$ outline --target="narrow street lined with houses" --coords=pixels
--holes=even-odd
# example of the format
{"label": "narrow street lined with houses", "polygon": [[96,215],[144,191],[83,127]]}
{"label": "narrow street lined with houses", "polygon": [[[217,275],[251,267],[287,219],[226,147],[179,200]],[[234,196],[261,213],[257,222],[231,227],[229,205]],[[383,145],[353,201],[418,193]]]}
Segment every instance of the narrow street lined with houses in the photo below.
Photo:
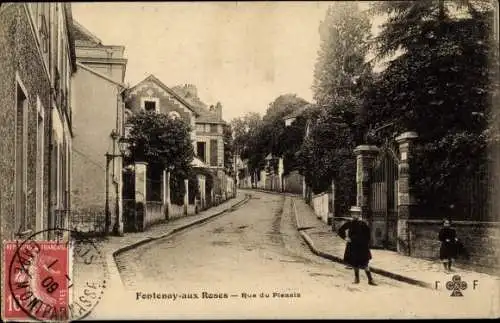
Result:
{"label": "narrow street lined with houses", "polygon": [[[378,286],[369,286],[363,274],[359,285],[352,285],[353,273],[343,265],[313,255],[297,231],[291,207],[291,197],[252,191],[252,198],[246,205],[235,211],[202,225],[168,238],[156,241],[126,252],[117,258],[118,265],[126,263],[126,269],[121,273],[127,292],[119,303],[136,305],[126,310],[126,317],[146,317],[155,313],[174,318],[187,314],[202,317],[210,316],[270,318],[274,316],[296,317],[300,313],[309,313],[308,317],[340,316],[351,317],[377,317],[452,316],[458,305],[463,304],[463,300],[449,297],[449,293],[413,286],[380,276],[374,275]],[[488,313],[492,305],[471,293],[466,297],[466,309],[463,313],[471,316]],[[261,293],[266,294],[270,297],[260,298]],[[440,307],[432,306],[439,301]]]}
{"label": "narrow street lined with houses", "polygon": [[22,321],[28,318],[73,321],[81,319],[108,320],[267,318],[454,318],[499,317],[500,291],[500,202],[500,116],[492,105],[499,96],[500,36],[499,5],[481,0],[457,1],[364,1],[233,3],[111,3],[13,2],[0,4],[0,228],[4,255],[1,269],[2,321]]}

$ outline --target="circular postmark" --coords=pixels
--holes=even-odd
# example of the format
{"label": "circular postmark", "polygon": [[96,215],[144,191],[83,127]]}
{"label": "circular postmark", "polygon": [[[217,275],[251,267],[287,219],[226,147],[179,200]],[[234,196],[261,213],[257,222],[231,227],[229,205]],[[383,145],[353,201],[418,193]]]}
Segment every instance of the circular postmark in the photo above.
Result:
{"label": "circular postmark", "polygon": [[[8,287],[15,305],[29,318],[41,321],[73,321],[82,319],[88,316],[101,300],[104,293],[108,277],[106,259],[101,253],[97,245],[90,239],[84,237],[77,231],[56,228],[36,232],[26,239],[15,243],[15,248],[9,252],[13,253],[10,261],[8,275]],[[58,239],[46,241],[42,239],[49,231]]]}

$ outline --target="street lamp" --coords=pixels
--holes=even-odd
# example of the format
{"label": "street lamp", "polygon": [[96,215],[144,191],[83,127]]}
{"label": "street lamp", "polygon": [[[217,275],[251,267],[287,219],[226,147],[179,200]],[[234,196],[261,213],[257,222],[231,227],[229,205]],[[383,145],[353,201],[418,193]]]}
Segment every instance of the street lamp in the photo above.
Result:
{"label": "street lamp", "polygon": [[[105,233],[109,232],[109,230],[111,223],[111,217],[109,205],[109,165],[112,160],[113,162],[115,157],[124,157],[126,153],[128,145],[128,141],[126,138],[120,137],[116,130],[112,130],[110,136],[113,142],[113,153],[106,152],[105,156],[106,160],[106,169],[105,167],[106,175],[106,189],[105,212]],[[113,167],[113,183],[115,187],[115,212],[117,212],[117,217],[113,228],[113,232],[118,235],[120,234],[119,226],[120,228],[119,203],[120,194],[119,189],[119,182],[115,178],[115,170]],[[115,148],[117,140],[120,154],[115,154]]]}

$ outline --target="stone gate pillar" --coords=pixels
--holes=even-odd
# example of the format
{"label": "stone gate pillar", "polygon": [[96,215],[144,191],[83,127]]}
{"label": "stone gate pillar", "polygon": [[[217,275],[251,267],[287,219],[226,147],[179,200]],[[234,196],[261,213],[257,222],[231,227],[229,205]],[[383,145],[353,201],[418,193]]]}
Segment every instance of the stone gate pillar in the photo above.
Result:
{"label": "stone gate pillar", "polygon": [[144,222],[146,214],[146,196],[147,190],[146,185],[147,181],[146,174],[148,164],[145,162],[135,162],[135,198],[136,210],[135,215],[134,226],[137,231],[143,231],[145,226]]}
{"label": "stone gate pillar", "polygon": [[185,179],[184,182],[185,189],[184,200],[184,214],[186,215],[188,214],[189,196],[189,179]]}
{"label": "stone gate pillar", "polygon": [[418,135],[414,132],[406,132],[395,138],[399,145],[400,157],[400,161],[398,167],[398,199],[397,197],[398,216],[397,231],[398,239],[397,251],[410,256],[410,250],[408,225],[407,220],[411,219],[415,212],[416,204],[415,198],[413,194],[410,182],[410,167],[412,166],[414,142]]}
{"label": "stone gate pillar", "polygon": [[371,170],[374,158],[375,158],[379,151],[378,147],[371,145],[360,145],[355,148],[354,152],[356,156],[356,165],[357,169],[356,174],[356,185],[357,189],[356,200],[356,205],[361,213],[361,218],[367,221],[371,228],[371,209],[370,200]]}
{"label": "stone gate pillar", "polygon": [[206,201],[205,195],[206,191],[205,176],[200,174],[198,174],[197,177],[198,186],[200,194],[200,206],[201,210],[204,210],[205,209]]}
{"label": "stone gate pillar", "polygon": [[277,190],[280,192],[284,191],[283,190],[283,182],[284,164],[283,158],[279,158],[278,167],[278,185]]}
{"label": "stone gate pillar", "polygon": [[167,170],[163,170],[163,203],[165,219],[169,219],[168,218],[171,213],[171,206],[170,185],[170,179],[171,173]]}

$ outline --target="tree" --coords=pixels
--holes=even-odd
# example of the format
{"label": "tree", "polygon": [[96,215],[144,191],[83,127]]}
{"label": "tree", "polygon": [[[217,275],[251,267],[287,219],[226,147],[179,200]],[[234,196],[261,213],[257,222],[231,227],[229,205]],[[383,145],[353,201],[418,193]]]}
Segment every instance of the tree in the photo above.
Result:
{"label": "tree", "polygon": [[336,184],[336,204],[340,213],[347,213],[355,198],[355,159],[352,151],[360,141],[364,116],[363,106],[364,92],[372,77],[372,66],[366,59],[368,51],[368,42],[370,38],[371,24],[368,14],[358,9],[357,3],[342,3],[338,2],[329,7],[324,20],[320,25],[320,48],[314,72],[314,81],[313,85],[314,97],[320,109],[316,116],[311,116],[309,134],[297,155],[301,171],[307,183],[315,193],[326,191],[331,187],[332,179]]}
{"label": "tree", "polygon": [[194,157],[194,152],[190,136],[190,129],[189,125],[179,119],[170,118],[167,115],[150,112],[141,112],[129,118],[127,125],[130,129],[129,136],[129,140],[132,157],[136,160],[144,161],[149,163],[160,164],[166,166],[172,166],[176,169],[187,171]]}
{"label": "tree", "polygon": [[173,167],[171,179],[173,188],[172,193],[172,201],[181,201],[184,190],[183,179],[188,178],[191,174],[191,169],[190,164],[194,157],[194,151],[190,136],[190,126],[180,119],[176,119],[170,118],[166,115],[152,112],[141,112],[130,117],[127,122],[127,126],[130,130],[128,135],[130,145],[131,159],[135,161],[143,161],[148,163],[148,168],[157,173],[162,170],[169,167]]}
{"label": "tree", "polygon": [[262,120],[261,116],[257,113],[253,112],[250,112],[242,117],[234,118],[230,123],[233,136],[233,145],[234,143],[236,153],[239,154],[248,149],[248,138],[252,132],[253,133],[260,127]]}
{"label": "tree", "polygon": [[393,128],[381,132],[376,136],[379,141],[393,132],[418,131],[420,144],[417,153],[416,164],[413,168],[416,192],[421,204],[440,206],[454,204],[465,198],[457,183],[458,178],[464,184],[471,178],[484,173],[487,155],[485,130],[491,117],[490,101],[498,86],[495,74],[498,70],[492,27],[493,21],[493,11],[488,1],[466,1],[446,2],[442,0],[405,2],[400,1],[375,3],[371,8],[374,13],[387,15],[389,18],[372,44],[378,60],[388,60],[386,69],[382,71],[366,96],[365,105],[370,123],[375,126],[390,122],[394,124]]}
{"label": "tree", "polygon": [[[261,146],[264,147],[266,154],[270,152],[273,156],[282,157],[285,155],[289,158],[292,158],[295,152],[296,147],[300,146],[302,138],[297,136],[290,136],[292,131],[299,129],[285,127],[284,117],[304,107],[310,103],[294,94],[286,94],[278,96],[273,102],[271,102],[263,118],[263,123],[260,136],[261,140]],[[300,140],[298,141],[292,141],[292,139]],[[287,163],[291,161],[287,159]]]}
{"label": "tree", "polygon": [[258,113],[250,112],[242,117],[236,118],[231,121],[231,126],[233,134],[235,151],[242,159],[248,159],[248,165],[249,169],[252,173],[257,170],[262,166],[265,156],[260,144],[262,143],[261,136],[262,118]]}
{"label": "tree", "polygon": [[356,2],[336,2],[328,8],[325,18],[320,24],[319,30],[320,36],[320,47],[314,71],[314,79],[313,84],[314,98],[319,106],[335,106],[338,102],[351,101],[358,102],[360,91],[362,91],[362,82],[371,72],[371,64],[365,62],[368,50],[368,41],[370,37],[371,23],[368,13],[360,10]]}
{"label": "tree", "polygon": [[311,187],[314,193],[320,193],[330,189],[332,180],[335,180],[336,190],[336,209],[341,214],[346,214],[355,201],[356,191],[355,192],[356,179],[355,175],[356,167],[356,161],[353,152],[355,145],[355,140],[354,133],[347,123],[341,124],[334,113],[323,109],[315,116],[310,117],[311,124],[309,133],[299,151],[297,155],[297,160],[299,161],[301,174],[305,177],[306,184]]}

